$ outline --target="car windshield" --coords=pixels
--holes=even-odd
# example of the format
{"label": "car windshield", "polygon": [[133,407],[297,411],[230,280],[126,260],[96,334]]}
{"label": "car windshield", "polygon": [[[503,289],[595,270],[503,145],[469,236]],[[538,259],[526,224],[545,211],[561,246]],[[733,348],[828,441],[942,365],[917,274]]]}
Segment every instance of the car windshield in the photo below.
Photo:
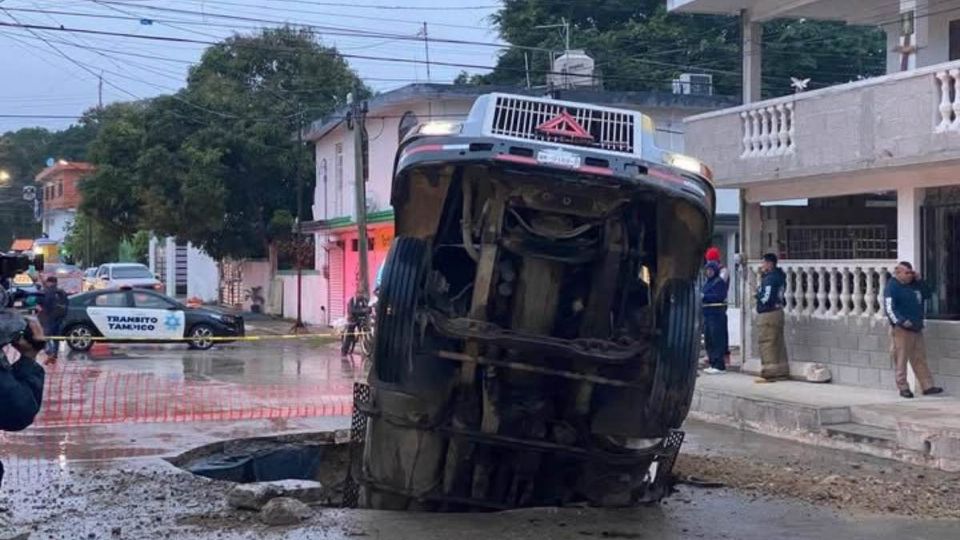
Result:
{"label": "car windshield", "polygon": [[154,276],[150,273],[149,269],[144,266],[122,266],[118,267],[113,267],[112,276],[115,279],[152,279]]}

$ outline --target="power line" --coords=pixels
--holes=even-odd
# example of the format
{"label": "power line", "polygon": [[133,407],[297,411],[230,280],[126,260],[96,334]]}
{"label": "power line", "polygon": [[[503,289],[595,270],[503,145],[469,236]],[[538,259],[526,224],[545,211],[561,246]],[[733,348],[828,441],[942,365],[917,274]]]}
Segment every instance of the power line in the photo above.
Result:
{"label": "power line", "polygon": [[[357,28],[301,23],[292,23],[288,21],[219,13],[203,12],[163,7],[142,5],[137,7],[153,11],[183,14],[261,24],[269,24],[296,27],[312,30],[322,35],[384,39],[391,39],[422,42],[422,37],[414,34],[402,34],[371,31]],[[174,23],[191,26],[200,26],[236,29],[236,25],[225,24],[206,21],[192,21],[188,20],[147,18],[126,11],[126,16],[117,15],[71,12],[71,11],[24,8],[6,8],[15,11],[89,18],[141,21],[145,19],[155,22],[169,25]],[[538,47],[430,36],[430,42],[435,43],[444,43],[460,45],[470,45],[503,49],[517,49],[544,52],[554,52],[553,49]],[[96,4],[108,8],[114,4],[130,5],[125,3],[106,0],[92,0]],[[220,38],[205,33],[206,37]],[[254,27],[240,27],[244,29],[257,29]],[[191,30],[179,29],[186,32]]]}
{"label": "power line", "polygon": [[[189,43],[207,45],[224,45],[220,42],[214,42],[182,37],[134,34],[128,33],[76,28],[70,28],[63,26],[57,27],[45,25],[0,22],[0,26],[18,28],[110,36],[162,42]],[[350,53],[339,53],[335,51],[321,51],[325,54],[338,56],[342,58],[349,59],[414,64],[424,64],[423,60],[395,57],[365,55]],[[431,64],[440,66],[490,70],[496,69],[498,66],[441,61],[432,61]],[[234,42],[236,46],[281,52],[303,53],[302,49],[290,47],[268,47]],[[661,80],[641,77],[606,77],[606,80],[613,80],[631,82],[653,82],[662,84],[672,82],[665,79]],[[532,73],[564,75],[564,73],[551,70],[531,69]],[[513,68],[500,66],[500,70],[524,72],[524,68]]]}
{"label": "power line", "polygon": [[[409,24],[419,26],[422,24],[423,20],[397,19],[394,17],[387,18],[382,16],[367,16],[354,13],[345,14],[326,11],[319,11],[295,9],[284,7],[283,11],[291,13],[331,17],[373,21],[380,22]],[[249,9],[262,10],[275,10],[273,7],[253,5],[239,2],[233,2],[221,0],[183,0],[203,6],[208,4],[233,7],[241,7]],[[476,29],[478,25],[471,25],[447,23],[443,22],[427,21],[432,26],[466,29]],[[343,7],[343,3],[336,7]]]}

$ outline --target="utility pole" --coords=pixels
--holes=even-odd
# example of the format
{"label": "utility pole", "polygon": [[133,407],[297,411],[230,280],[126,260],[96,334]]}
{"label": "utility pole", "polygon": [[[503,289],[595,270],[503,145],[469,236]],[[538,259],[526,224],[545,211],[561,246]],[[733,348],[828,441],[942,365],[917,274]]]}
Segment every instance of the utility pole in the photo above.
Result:
{"label": "utility pole", "polygon": [[524,55],[525,76],[526,80],[526,88],[529,89],[531,88],[531,84],[529,64],[529,57],[527,52],[525,50]]}
{"label": "utility pole", "polygon": [[297,314],[296,321],[293,327],[293,333],[298,333],[306,328],[302,318],[302,287],[304,247],[302,231],[303,213],[303,180],[300,168],[300,153],[303,147],[303,141],[304,115],[302,103],[297,102],[297,150],[295,154],[294,170],[296,175],[296,215],[294,229],[294,244],[293,248],[297,275]]}
{"label": "utility pole", "polygon": [[365,119],[367,111],[367,101],[359,101],[352,94],[347,97],[351,107],[350,116],[352,121],[348,125],[354,132],[355,201],[356,205],[356,219],[358,234],[358,250],[359,266],[357,288],[357,297],[366,300],[370,298],[369,291],[367,219],[365,185],[366,184],[364,143],[365,137]]}
{"label": "utility pole", "polygon": [[[86,259],[85,263],[87,267],[93,267],[93,252],[92,225],[92,221],[88,215],[86,218],[87,223],[86,232]],[[102,128],[103,124],[102,112],[103,110],[103,75],[102,72],[98,77],[98,102],[97,115],[98,129]]]}
{"label": "utility pole", "polygon": [[431,72],[430,63],[429,48],[428,31],[427,22],[423,22],[422,29],[422,33],[424,41],[425,51],[425,58],[427,78],[428,83],[431,82]]}

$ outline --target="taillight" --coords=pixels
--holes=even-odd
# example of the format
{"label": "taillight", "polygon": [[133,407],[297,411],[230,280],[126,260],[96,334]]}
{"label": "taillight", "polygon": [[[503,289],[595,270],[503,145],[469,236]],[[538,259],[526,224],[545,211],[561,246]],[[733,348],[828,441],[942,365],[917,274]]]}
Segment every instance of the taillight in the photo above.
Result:
{"label": "taillight", "polygon": [[158,283],[153,286],[154,290],[159,291],[163,291],[164,289],[164,287],[162,283]]}

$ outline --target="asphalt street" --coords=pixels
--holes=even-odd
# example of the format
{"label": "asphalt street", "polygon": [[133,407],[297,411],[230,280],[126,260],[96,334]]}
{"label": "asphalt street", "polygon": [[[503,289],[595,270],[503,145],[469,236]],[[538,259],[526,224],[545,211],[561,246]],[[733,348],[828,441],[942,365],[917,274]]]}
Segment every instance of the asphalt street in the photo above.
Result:
{"label": "asphalt street", "polygon": [[[892,462],[806,446],[708,424],[688,423],[684,454],[698,475],[716,475],[725,485],[714,489],[684,485],[664,503],[635,509],[605,510],[583,508],[527,509],[495,514],[415,514],[320,508],[303,524],[284,528],[261,525],[254,514],[229,509],[223,500],[230,483],[209,481],[178,469],[163,459],[213,441],[347,428],[352,383],[359,375],[360,359],[341,359],[332,346],[308,342],[222,346],[206,352],[189,351],[184,347],[113,347],[94,355],[65,357],[49,369],[47,409],[38,424],[22,433],[1,435],[0,453],[7,468],[0,500],[4,515],[36,538],[332,538],[434,539],[545,538],[570,539],[599,538],[862,539],[957,539],[960,522],[862,505],[853,499],[808,497],[791,483],[793,476],[777,476],[771,471],[796,470],[797,482],[808,476],[830,493],[838,481],[883,475],[889,479],[914,478],[914,482],[953,482],[958,479]],[[904,492],[891,494],[891,505],[918,492],[915,484],[904,484]],[[742,474],[751,484],[735,481]]]}

